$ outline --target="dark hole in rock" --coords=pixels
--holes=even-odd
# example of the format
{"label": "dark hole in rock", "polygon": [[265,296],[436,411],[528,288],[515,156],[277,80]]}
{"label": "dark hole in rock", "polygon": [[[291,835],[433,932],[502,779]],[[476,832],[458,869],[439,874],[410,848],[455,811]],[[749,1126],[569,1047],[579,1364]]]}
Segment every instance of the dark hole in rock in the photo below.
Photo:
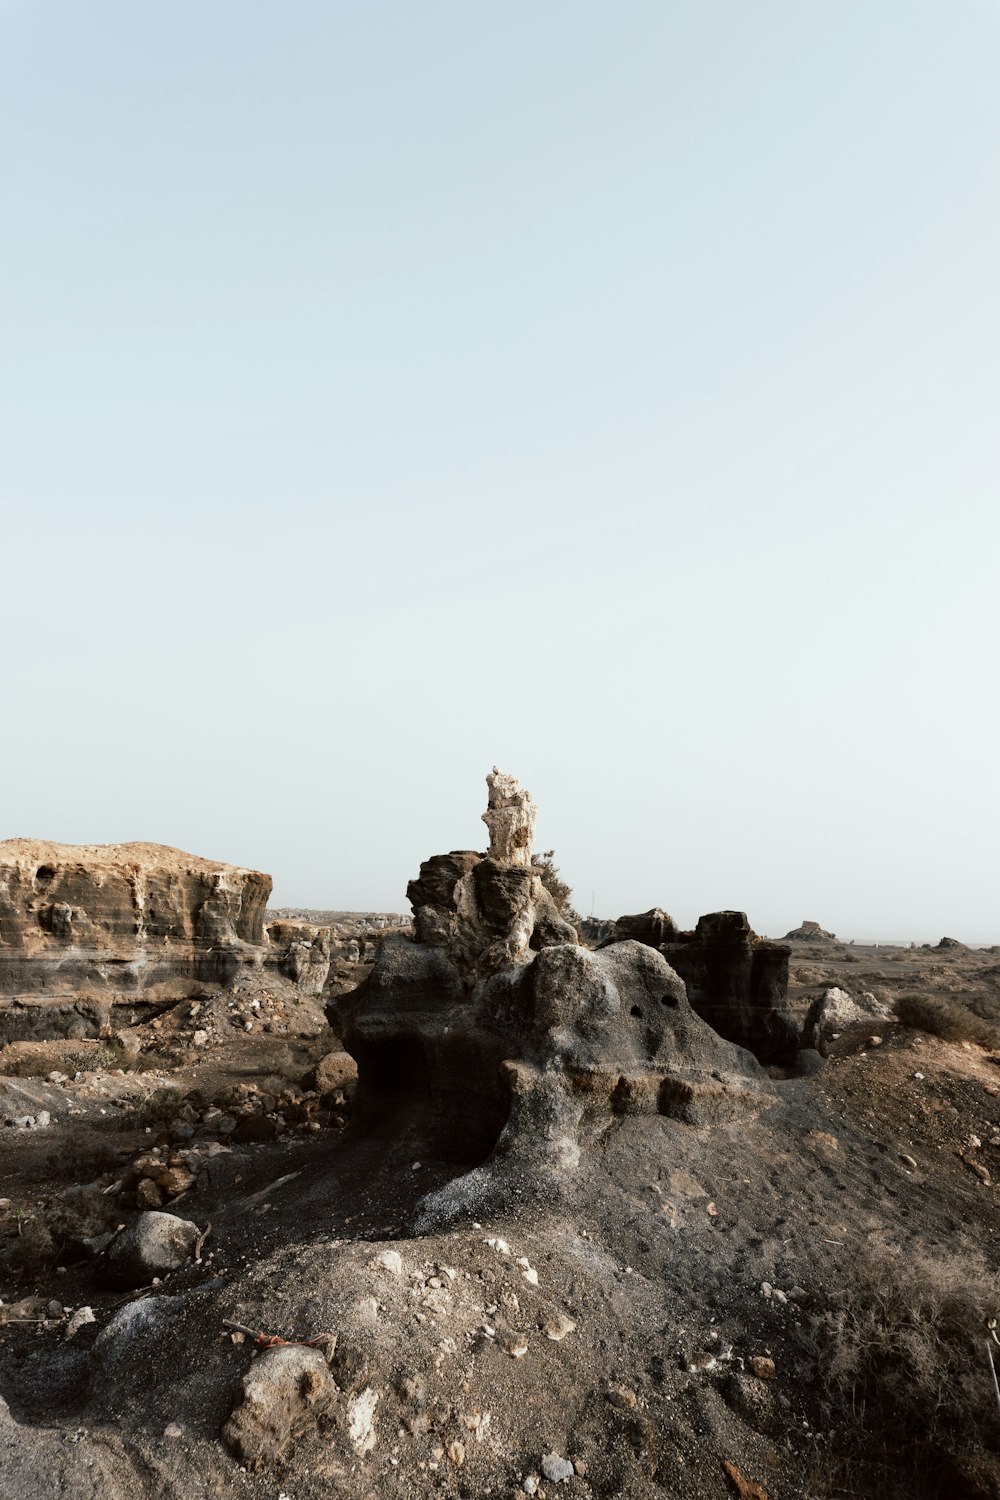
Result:
{"label": "dark hole in rock", "polygon": [[55,867],[48,865],[42,865],[35,872],[35,884],[45,886],[51,883],[57,873]]}
{"label": "dark hole in rock", "polygon": [[670,992],[661,997],[661,1005],[672,1008],[678,1008],[679,1002],[678,997]]}
{"label": "dark hole in rock", "polygon": [[641,1018],[642,1014],[641,1008],[637,1005],[631,1006],[630,1014],[632,1017]]}
{"label": "dark hole in rock", "polygon": [[420,1035],[411,1034],[387,1038],[352,1038],[352,1051],[358,1064],[359,1082],[355,1105],[363,1127],[376,1129],[391,1120],[404,1121],[407,1133],[413,1137],[415,1149],[465,1167],[479,1166],[490,1157],[512,1110],[509,1084],[500,1069],[501,1055],[486,1056],[474,1037],[458,1036],[438,1039],[430,1057]]}

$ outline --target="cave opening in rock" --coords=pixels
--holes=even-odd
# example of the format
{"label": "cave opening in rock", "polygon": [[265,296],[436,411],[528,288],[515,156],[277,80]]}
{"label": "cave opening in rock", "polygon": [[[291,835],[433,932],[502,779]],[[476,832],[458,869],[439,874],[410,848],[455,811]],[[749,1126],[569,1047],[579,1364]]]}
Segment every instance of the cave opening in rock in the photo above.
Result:
{"label": "cave opening in rock", "polygon": [[391,1121],[397,1127],[402,1123],[416,1150],[466,1168],[479,1165],[491,1155],[510,1115],[512,1094],[498,1054],[484,1055],[480,1047],[470,1048],[466,1038],[455,1037],[451,1045],[439,1046],[430,1056],[419,1034],[379,1038],[352,1038],[351,1049],[358,1066],[359,1083],[356,1104],[362,1129],[378,1129]]}

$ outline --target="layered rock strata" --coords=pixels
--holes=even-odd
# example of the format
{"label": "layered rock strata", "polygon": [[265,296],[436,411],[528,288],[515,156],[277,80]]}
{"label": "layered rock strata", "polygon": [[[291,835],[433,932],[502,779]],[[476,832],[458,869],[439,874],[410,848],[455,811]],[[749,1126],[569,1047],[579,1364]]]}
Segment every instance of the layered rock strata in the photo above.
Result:
{"label": "layered rock strata", "polygon": [[787,1000],[790,948],[758,937],[751,929],[745,913],[730,911],[702,915],[694,931],[679,931],[672,918],[657,907],[646,913],[618,918],[613,934],[602,944],[603,948],[633,938],[659,950],[684,981],[691,1007],[723,1037],[752,1051],[762,1063],[790,1064],[799,1052],[801,1039]]}
{"label": "layered rock strata", "polygon": [[[630,1114],[670,1116],[694,1124],[730,1121],[756,1112],[768,1101],[766,1075],[752,1055],[722,1039],[692,1009],[680,977],[653,947],[629,939],[595,953],[583,947],[557,912],[515,831],[526,826],[519,818],[487,819],[493,836],[487,856],[464,850],[427,860],[408,890],[415,914],[415,937],[386,939],[365,984],[341,1002],[336,1024],[358,1064],[357,1104],[362,1120],[371,1126],[390,1122],[451,1160],[489,1164],[450,1199],[452,1207],[482,1189],[505,1164],[529,1171],[535,1186],[573,1168],[585,1147],[618,1118]],[[528,807],[528,799],[512,778],[502,778],[503,810]]]}
{"label": "layered rock strata", "polygon": [[274,967],[308,993],[320,993],[329,967],[329,931],[281,922],[266,930],[263,917],[272,886],[268,874],[214,862],[159,845],[143,843],[102,846],[74,846],[23,839],[0,841],[0,1041],[57,1035],[97,1035],[107,1026],[110,1006],[126,1003],[136,1021],[145,1019],[151,1008],[184,996],[206,994],[228,985],[246,968]]}

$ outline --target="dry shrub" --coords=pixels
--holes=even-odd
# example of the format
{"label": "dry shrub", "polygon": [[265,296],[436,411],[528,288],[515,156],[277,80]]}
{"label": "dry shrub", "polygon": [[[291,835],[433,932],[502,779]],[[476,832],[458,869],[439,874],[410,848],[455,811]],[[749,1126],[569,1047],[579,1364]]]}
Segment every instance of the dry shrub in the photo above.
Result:
{"label": "dry shrub", "polygon": [[894,1003],[894,1010],[899,1020],[904,1024],[938,1036],[947,1041],[969,1041],[984,1047],[996,1047],[1000,1041],[1000,1027],[974,1014],[964,1006],[940,996],[910,993],[898,996]]}
{"label": "dry shrub", "polygon": [[[827,1301],[825,1349],[820,1361],[823,1384],[838,1413],[841,1452],[858,1451],[889,1465],[896,1475],[904,1471],[927,1478],[953,1470],[957,1458],[994,1450],[998,1433],[997,1411],[988,1362],[986,1319],[1000,1312],[998,1281],[979,1257],[925,1252],[901,1252],[885,1246],[869,1246],[851,1262],[850,1281]],[[1000,1347],[993,1347],[1000,1369]]]}

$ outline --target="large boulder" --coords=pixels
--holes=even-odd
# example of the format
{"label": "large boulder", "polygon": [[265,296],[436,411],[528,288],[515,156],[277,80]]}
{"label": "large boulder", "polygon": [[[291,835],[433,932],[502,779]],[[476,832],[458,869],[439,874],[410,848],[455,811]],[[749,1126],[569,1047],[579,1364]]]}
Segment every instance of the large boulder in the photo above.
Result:
{"label": "large boulder", "polygon": [[870,1028],[884,1023],[891,1018],[890,1008],[869,992],[856,996],[836,986],[829,986],[811,1002],[803,1027],[803,1045],[823,1052],[833,1037],[850,1029],[863,1026]]}
{"label": "large boulder", "polygon": [[150,1211],[138,1214],[111,1243],[106,1253],[104,1278],[109,1286],[124,1288],[139,1287],[180,1268],[191,1256],[199,1236],[198,1226],[171,1213]]}

